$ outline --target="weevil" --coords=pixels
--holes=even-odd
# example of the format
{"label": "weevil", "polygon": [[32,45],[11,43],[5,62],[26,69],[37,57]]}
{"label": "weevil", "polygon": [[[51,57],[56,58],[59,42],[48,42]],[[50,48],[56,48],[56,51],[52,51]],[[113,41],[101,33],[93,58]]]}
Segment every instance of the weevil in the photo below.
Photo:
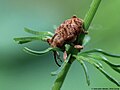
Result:
{"label": "weevil", "polygon": [[[64,47],[64,45],[69,43],[69,44],[73,43],[71,44],[74,45],[74,48],[79,49],[83,49],[83,46],[81,45],[76,45],[75,42],[79,34],[80,36],[83,32],[84,34],[88,33],[83,29],[83,20],[79,18],[76,17],[78,16],[73,16],[69,19],[64,21],[55,31],[55,33],[53,37],[47,40],[48,42],[51,46],[51,47],[55,47],[62,48]],[[57,65],[60,66],[57,62],[56,55],[59,59],[59,55],[58,52],[55,51],[54,53],[54,57]],[[63,57],[63,59],[66,59],[67,58],[67,54],[65,50]]]}

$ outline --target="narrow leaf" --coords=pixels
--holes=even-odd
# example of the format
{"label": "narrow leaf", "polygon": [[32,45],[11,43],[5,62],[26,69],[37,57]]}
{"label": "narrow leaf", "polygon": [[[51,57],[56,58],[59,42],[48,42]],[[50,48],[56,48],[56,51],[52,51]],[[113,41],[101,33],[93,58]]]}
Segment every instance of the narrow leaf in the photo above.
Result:
{"label": "narrow leaf", "polygon": [[96,52],[101,53],[107,56],[113,57],[120,58],[120,55],[114,54],[109,53],[104,51],[105,50],[99,49],[95,49],[91,50],[83,52],[84,53],[92,53]]}
{"label": "narrow leaf", "polygon": [[81,58],[86,61],[88,62],[97,68],[100,72],[104,74],[107,78],[108,79],[112,82],[116,84],[118,86],[120,86],[120,82],[119,82],[110,75],[103,69],[96,63],[92,61],[85,57],[82,56],[78,58]]}
{"label": "narrow leaf", "polygon": [[90,63],[92,63],[90,64],[96,63],[102,68],[103,68],[102,64],[98,61],[93,58],[88,58],[90,57],[85,58],[86,56],[78,54],[79,55],[74,56],[76,55],[73,56],[77,59],[80,59],[85,60]]}
{"label": "narrow leaf", "polygon": [[92,53],[93,54],[88,54],[88,56],[98,60],[101,60],[107,64],[113,67],[120,67],[120,64],[114,64],[111,62],[106,58],[102,55],[100,55]]}
{"label": "narrow leaf", "polygon": [[35,51],[30,49],[26,47],[25,46],[23,50],[28,53],[35,55],[41,55],[53,50],[54,49],[50,47],[43,51]]}
{"label": "narrow leaf", "polygon": [[14,38],[15,41],[19,43],[17,44],[22,44],[26,43],[37,40],[42,40],[42,41],[46,39],[42,37],[22,37],[20,38]]}
{"label": "narrow leaf", "polygon": [[54,48],[50,47],[45,50],[41,51],[35,51],[30,49],[26,47],[25,46],[23,50],[28,53],[30,54],[37,55],[41,55],[51,51],[63,51],[59,48]]}
{"label": "narrow leaf", "polygon": [[120,64],[114,64],[107,60],[104,56],[100,55],[98,55],[91,53],[93,54],[89,54],[88,56],[95,59],[100,60],[101,60],[110,66],[111,68],[119,73],[120,73],[120,68],[119,70]]}
{"label": "narrow leaf", "polygon": [[78,59],[76,60],[81,64],[83,68],[85,73],[86,79],[88,86],[90,85],[90,81],[87,68],[85,64],[82,60]]}
{"label": "narrow leaf", "polygon": [[116,84],[118,86],[120,86],[120,82],[119,82],[114,78],[110,75],[103,69],[96,64],[93,65],[100,71],[100,72],[104,74],[107,78],[108,79],[112,82]]}
{"label": "narrow leaf", "polygon": [[50,32],[46,32],[48,31],[45,32],[42,32],[34,31],[30,29],[26,28],[24,28],[25,31],[32,34],[36,35],[45,36],[52,36],[54,35]]}
{"label": "narrow leaf", "polygon": [[112,67],[110,68],[114,69],[116,72],[120,73],[120,68]]}

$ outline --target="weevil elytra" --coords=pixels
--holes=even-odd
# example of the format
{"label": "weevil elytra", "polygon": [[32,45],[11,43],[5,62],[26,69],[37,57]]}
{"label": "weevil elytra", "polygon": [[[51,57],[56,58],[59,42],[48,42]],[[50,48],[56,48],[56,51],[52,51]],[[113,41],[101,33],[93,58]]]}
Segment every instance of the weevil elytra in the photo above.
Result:
{"label": "weevil elytra", "polygon": [[[70,43],[74,44],[74,48],[81,49],[84,47],[80,45],[75,45],[75,43],[74,43],[76,40],[78,36],[79,35],[83,33],[86,33],[83,28],[83,20],[79,18],[75,17],[77,16],[73,16],[69,19],[64,21],[55,31],[55,32],[54,36],[50,39],[47,40],[49,44],[53,47],[57,47],[61,48],[64,47],[65,44]],[[68,56],[64,56],[63,55],[64,59],[67,59],[64,57],[66,57]],[[68,54],[63,54],[66,55]]]}

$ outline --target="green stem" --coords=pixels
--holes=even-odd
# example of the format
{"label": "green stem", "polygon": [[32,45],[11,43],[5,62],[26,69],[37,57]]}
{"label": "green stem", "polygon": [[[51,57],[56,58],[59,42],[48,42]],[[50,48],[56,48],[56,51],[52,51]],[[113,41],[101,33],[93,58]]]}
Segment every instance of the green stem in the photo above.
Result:
{"label": "green stem", "polygon": [[64,70],[61,71],[60,74],[57,75],[57,79],[56,79],[54,84],[53,85],[52,90],[60,90],[60,88],[61,88],[67,74],[67,72],[68,72],[71,65],[72,64],[66,63],[65,64]]}
{"label": "green stem", "polygon": [[84,19],[84,29],[87,30],[88,30],[89,27],[93,19],[98,8],[101,1],[102,0],[93,0],[90,6],[90,8],[86,15]]}
{"label": "green stem", "polygon": [[[87,13],[84,19],[84,29],[87,31],[89,27],[96,12],[101,1],[102,0],[93,0],[91,4],[90,8]],[[61,73],[57,75],[57,79],[56,79],[52,88],[52,90],[60,90],[60,88],[61,88],[67,74],[71,65],[70,65],[68,62],[64,68],[64,72],[62,69],[61,72]],[[80,35],[78,43],[79,41],[82,45],[83,40],[85,35]],[[69,59],[69,63],[70,61],[72,65],[73,60],[74,61],[72,57]],[[70,50],[70,53],[73,53],[73,51],[74,50]],[[77,52],[79,51],[75,52],[75,54],[79,53]],[[71,49],[71,47],[69,48]]]}

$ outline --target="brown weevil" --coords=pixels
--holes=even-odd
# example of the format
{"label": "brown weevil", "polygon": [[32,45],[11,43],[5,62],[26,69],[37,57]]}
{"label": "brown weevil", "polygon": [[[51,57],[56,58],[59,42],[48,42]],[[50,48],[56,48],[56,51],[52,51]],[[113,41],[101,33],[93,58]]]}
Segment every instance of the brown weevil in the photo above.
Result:
{"label": "brown weevil", "polygon": [[[75,43],[74,43],[76,40],[78,36],[79,35],[83,33],[85,34],[88,33],[84,31],[83,26],[83,20],[79,18],[75,17],[77,16],[73,16],[69,19],[64,21],[55,31],[55,32],[54,36],[50,39],[47,40],[48,42],[51,46],[52,47],[56,47],[60,48],[64,47],[65,44],[72,43],[74,44],[74,48],[78,49],[82,49],[84,47],[80,45],[75,45]],[[58,57],[59,55],[55,52],[54,51],[54,55],[56,55],[56,53]],[[65,60],[67,56],[63,56],[64,58]],[[59,66],[60,66],[58,63],[56,64]],[[66,55],[68,54],[63,54]],[[53,56],[55,57],[57,56]],[[56,61],[56,58],[55,59]]]}

